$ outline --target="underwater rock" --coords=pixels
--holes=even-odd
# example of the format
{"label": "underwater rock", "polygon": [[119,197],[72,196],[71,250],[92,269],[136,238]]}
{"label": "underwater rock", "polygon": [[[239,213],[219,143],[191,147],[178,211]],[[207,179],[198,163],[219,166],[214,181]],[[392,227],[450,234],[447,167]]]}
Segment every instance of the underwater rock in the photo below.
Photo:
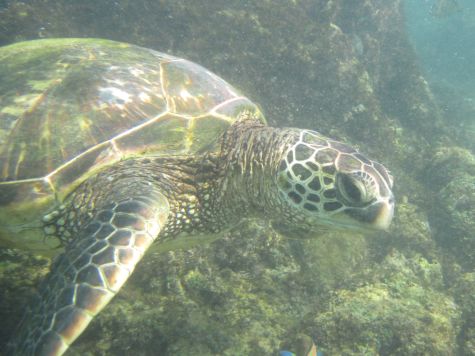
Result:
{"label": "underwater rock", "polygon": [[471,355],[475,354],[475,271],[461,275],[460,277],[451,289],[451,292],[461,309],[462,313],[462,319],[460,332],[458,338],[459,338],[460,352],[461,355]]}
{"label": "underwater rock", "polygon": [[411,256],[415,254],[421,254],[429,258],[436,258],[436,247],[433,238],[433,232],[426,212],[421,209],[416,205],[402,200],[398,205],[392,233],[390,235],[387,240],[374,242],[384,246],[378,246],[381,251],[387,250],[389,248],[395,248],[400,251],[404,251],[406,256]]}
{"label": "underwater rock", "polygon": [[29,302],[34,293],[35,288],[38,283],[49,271],[50,263],[49,259],[12,249],[0,249],[0,318],[1,322],[0,335],[0,354],[3,347],[9,341],[11,332],[15,330],[21,319],[25,307]]}
{"label": "underwater rock", "polygon": [[378,282],[367,285],[351,290],[340,289],[329,299],[327,311],[314,314],[313,320],[307,319],[305,328],[321,345],[324,352],[333,355],[367,354],[374,355],[390,355],[455,354],[457,347],[457,340],[460,313],[453,299],[429,287],[435,283],[440,288],[442,284],[440,265],[431,263],[421,257],[408,260],[396,253],[384,260],[380,267]]}
{"label": "underwater rock", "polygon": [[456,177],[451,181],[437,194],[438,202],[432,213],[433,224],[437,229],[436,238],[439,244],[455,254],[459,264],[470,270],[475,266],[475,175],[464,174]]}
{"label": "underwater rock", "polygon": [[428,169],[428,184],[436,193],[433,206],[429,212],[429,219],[434,229],[434,238],[438,244],[455,255],[459,264],[466,268],[472,268],[475,264],[475,157],[470,151],[463,148],[454,146],[455,147],[443,147],[436,151]]}
{"label": "underwater rock", "polygon": [[462,147],[454,146],[442,146],[435,150],[427,166],[427,171],[425,176],[428,186],[439,191],[449,184],[451,181],[459,176],[467,174],[470,175],[475,176],[475,156],[468,150]]}

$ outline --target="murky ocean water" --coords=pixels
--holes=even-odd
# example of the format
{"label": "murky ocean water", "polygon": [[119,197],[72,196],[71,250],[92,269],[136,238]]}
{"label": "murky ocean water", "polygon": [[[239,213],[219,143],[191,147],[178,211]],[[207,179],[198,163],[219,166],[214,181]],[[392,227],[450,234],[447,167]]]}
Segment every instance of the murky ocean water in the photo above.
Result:
{"label": "murky ocean water", "polygon": [[[287,226],[284,215],[269,220],[258,214],[248,216],[230,229],[199,240],[186,238],[165,248],[150,248],[122,289],[67,350],[65,355],[314,355],[317,351],[324,355],[475,355],[475,42],[475,4],[470,0],[327,1],[323,0],[232,1],[129,0],[72,2],[61,0],[25,1],[4,0],[0,2],[0,46],[31,40],[54,38],[100,38],[133,44],[199,63],[255,102],[270,126],[315,130],[349,145],[388,168],[393,176],[396,205],[392,223],[387,231],[366,231],[355,228],[336,229],[332,223],[309,231],[302,221]],[[176,66],[166,71],[137,59],[126,75],[119,68],[124,50],[111,57],[119,63],[96,72],[79,65],[102,55],[100,50],[84,56],[34,62],[32,50],[13,57],[2,47],[0,62],[0,354],[10,355],[6,345],[14,339],[26,308],[39,303],[33,296],[53,264],[51,254],[34,252],[31,248],[58,242],[52,235],[70,228],[64,244],[75,241],[79,213],[63,215],[39,208],[49,191],[51,179],[13,189],[12,181],[21,168],[24,179],[33,171],[51,172],[61,165],[60,159],[41,160],[54,145],[61,156],[93,137],[105,137],[136,120],[141,121],[160,107],[162,95],[180,80],[184,67]],[[222,89],[215,76],[194,67],[177,92],[174,104],[192,117],[207,105],[238,94]],[[370,178],[343,188],[346,181],[327,170],[328,193],[312,199],[303,184],[291,183],[296,193],[288,196],[298,206],[302,195],[314,209],[318,199],[358,199],[370,205],[385,189],[373,190]],[[154,135],[191,148],[194,135],[181,135],[190,128],[167,119],[166,135],[150,129],[143,148],[131,137],[126,146],[140,156],[155,142]],[[110,148],[79,164],[51,184],[74,191],[69,182],[122,145]],[[220,127],[198,117],[206,134],[199,143],[198,155],[216,146],[210,134]],[[75,292],[55,293],[53,280],[43,293],[53,300],[90,300]],[[238,205],[228,204],[236,195],[222,195],[222,205],[204,225],[221,213],[244,214]],[[102,76],[109,81],[101,101],[92,100],[88,89]],[[177,212],[185,225],[199,207],[192,197]],[[118,121],[98,121],[92,113],[106,111],[113,117],[112,105],[125,115]],[[148,70],[152,73],[139,96],[132,98],[133,92]],[[63,72],[73,73],[68,82],[57,90]],[[79,103],[72,109],[57,113],[61,103]],[[238,193],[248,194],[256,180],[249,180]],[[76,120],[79,130],[62,123],[62,118]],[[204,168],[201,178],[211,176],[209,183],[220,180]],[[140,110],[120,111],[125,107],[135,107],[136,100],[141,100]],[[102,189],[91,183],[91,190],[100,197]],[[161,145],[174,153],[179,146]],[[186,162],[169,172],[182,172]],[[125,189],[138,189],[133,179]],[[253,207],[266,200],[258,195]],[[194,187],[195,176],[183,188]],[[127,258],[117,252],[111,259]],[[68,278],[68,270],[55,279]],[[50,213],[42,222],[35,217]],[[148,172],[134,166],[134,173]]]}

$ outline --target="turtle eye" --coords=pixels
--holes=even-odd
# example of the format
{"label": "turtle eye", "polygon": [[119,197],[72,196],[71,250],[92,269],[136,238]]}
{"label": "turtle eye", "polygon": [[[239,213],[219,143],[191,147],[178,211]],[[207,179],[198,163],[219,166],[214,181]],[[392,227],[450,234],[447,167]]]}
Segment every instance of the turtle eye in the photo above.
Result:
{"label": "turtle eye", "polygon": [[357,174],[338,174],[337,179],[337,186],[339,194],[341,197],[348,205],[357,206],[365,205],[372,201],[373,197],[371,186],[372,186],[370,177],[365,175],[364,177]]}

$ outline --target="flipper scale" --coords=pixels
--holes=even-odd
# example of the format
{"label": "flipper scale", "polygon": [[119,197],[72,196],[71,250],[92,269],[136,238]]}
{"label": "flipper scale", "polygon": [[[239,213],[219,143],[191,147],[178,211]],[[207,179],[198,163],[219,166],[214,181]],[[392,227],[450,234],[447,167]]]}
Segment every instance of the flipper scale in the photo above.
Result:
{"label": "flipper scale", "polygon": [[78,235],[66,248],[65,252],[56,259],[50,273],[42,283],[39,289],[37,302],[30,307],[22,323],[23,327],[16,339],[20,341],[14,348],[13,355],[62,355],[72,342],[81,334],[90,322],[112,299],[129,277],[145,252],[158,235],[168,215],[168,202],[162,194],[146,192],[147,200],[140,195],[108,203],[103,209],[99,209]]}

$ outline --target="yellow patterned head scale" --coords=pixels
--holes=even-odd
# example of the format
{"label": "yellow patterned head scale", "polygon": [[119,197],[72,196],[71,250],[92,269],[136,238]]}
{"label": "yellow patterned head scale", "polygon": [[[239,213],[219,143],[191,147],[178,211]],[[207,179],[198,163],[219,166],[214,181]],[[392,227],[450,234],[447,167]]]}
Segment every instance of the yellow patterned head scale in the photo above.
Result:
{"label": "yellow patterned head scale", "polygon": [[287,151],[280,164],[276,179],[279,190],[280,197],[296,210],[308,224],[324,224],[346,226],[358,226],[379,229],[386,229],[391,221],[394,209],[394,198],[391,190],[393,183],[393,178],[384,166],[367,158],[353,148],[345,144],[329,139],[314,131],[306,130],[301,130],[298,140]]}

